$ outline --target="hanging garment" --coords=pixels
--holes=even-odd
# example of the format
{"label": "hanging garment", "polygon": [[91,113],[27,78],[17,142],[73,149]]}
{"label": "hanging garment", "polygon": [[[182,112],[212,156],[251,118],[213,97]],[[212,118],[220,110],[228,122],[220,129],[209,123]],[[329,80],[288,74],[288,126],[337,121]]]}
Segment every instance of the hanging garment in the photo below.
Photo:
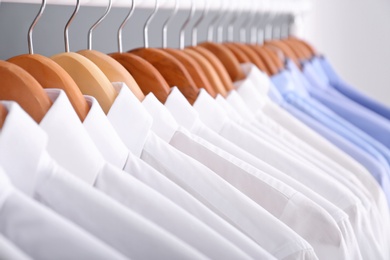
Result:
{"label": "hanging garment", "polygon": [[[142,102],[144,106],[153,117],[153,123],[152,130],[174,147],[195,159],[212,170],[224,179],[295,231],[312,245],[318,257],[327,255],[333,258],[345,259],[347,254],[347,250],[340,231],[337,226],[337,224],[326,211],[296,191],[258,170],[252,166],[211,144],[199,137],[193,136],[184,129],[180,128],[167,109],[157,100],[153,94],[148,94]],[[313,221],[318,222],[306,226],[296,225],[304,214],[307,218],[304,222],[309,223]],[[318,226],[315,232],[306,228],[313,225]],[[327,234],[326,238],[321,236]],[[323,232],[318,230],[323,228]],[[263,194],[267,194],[266,198]]]}

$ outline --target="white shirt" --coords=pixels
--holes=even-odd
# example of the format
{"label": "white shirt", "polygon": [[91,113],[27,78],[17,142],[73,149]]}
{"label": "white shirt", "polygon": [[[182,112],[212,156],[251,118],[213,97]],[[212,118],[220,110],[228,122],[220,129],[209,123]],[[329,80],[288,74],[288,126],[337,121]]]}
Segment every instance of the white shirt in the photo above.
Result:
{"label": "white shirt", "polygon": [[[388,228],[383,228],[390,226],[390,221],[388,206],[386,198],[380,187],[373,177],[367,170],[346,154],[342,152],[316,133],[301,123],[272,102],[268,97],[269,87],[272,83],[267,75],[258,70],[254,65],[244,64],[242,66],[247,78],[238,89],[238,91],[252,112],[256,112],[256,117],[265,125],[269,126],[274,134],[278,133],[278,139],[289,145],[296,152],[300,150],[303,151],[300,155],[329,173],[333,172],[332,176],[351,189],[359,198],[364,203],[364,195],[369,201],[364,204],[372,219],[370,223],[376,237],[381,237],[386,249],[388,242]],[[272,120],[266,114],[271,115],[272,119],[280,120],[286,128],[285,130],[278,124],[270,122]],[[290,130],[294,129],[294,133],[301,137],[302,141],[286,130]],[[261,96],[261,102],[256,102],[258,96],[253,93],[258,92]],[[267,116],[269,118],[264,121]],[[257,123],[256,127],[260,126]],[[356,180],[360,181],[358,184]]]}
{"label": "white shirt", "polygon": [[[128,124],[141,129],[134,129],[134,131],[143,135],[137,135],[137,140],[129,141],[129,146],[134,152],[138,151],[141,158],[153,166],[159,171],[178,184],[215,212],[244,232],[277,258],[295,259],[299,256],[305,258],[311,258],[315,257],[311,247],[286,227],[286,229],[281,228],[280,224],[272,224],[272,231],[265,232],[269,227],[264,227],[262,220],[271,224],[274,218],[234,188],[225,182],[206,167],[167,144],[150,131],[152,120],[146,111],[142,111],[142,106],[136,98],[126,90],[122,88],[117,98],[123,99],[117,103],[115,101],[108,114],[108,117],[116,129],[118,128],[118,133],[127,133],[123,140],[135,136],[130,126],[126,131],[124,125]],[[127,114],[132,116],[128,123],[124,123],[119,117]],[[136,118],[141,118],[148,124],[141,124],[133,119]],[[261,233],[267,233],[268,236],[266,240]],[[266,218],[261,216],[269,216],[270,221]],[[151,119],[147,122],[145,118]]]}
{"label": "white shirt", "polygon": [[[236,102],[233,104],[235,108],[241,107],[250,108],[249,114],[257,113],[258,116],[261,116],[261,122],[258,121],[253,117],[246,122],[241,124],[252,132],[289,153],[292,156],[305,162],[312,163],[349,188],[363,203],[366,207],[370,207],[370,204],[375,202],[370,193],[353,173],[347,170],[314,149],[307,150],[309,149],[304,150],[299,147],[292,145],[288,145],[288,142],[282,142],[283,138],[280,138],[272,131],[273,125],[266,130],[267,124],[269,125],[271,120],[267,118],[267,116],[261,112],[261,108],[264,104],[265,96],[264,99],[250,80],[250,76],[246,79],[236,83],[237,91],[243,99],[236,97],[242,101],[242,103]],[[375,182],[371,175],[368,176]]]}
{"label": "white shirt", "polygon": [[[1,164],[14,185],[28,196],[32,197],[73,222],[126,256],[134,259],[159,257],[174,258],[190,258],[197,259],[203,257],[199,252],[144,218],[130,210],[125,208],[115,201],[91,187],[59,166],[49,155],[45,149],[47,141],[47,135],[18,106],[13,105],[13,109],[8,114],[7,119],[11,122],[7,136],[4,127],[1,134],[3,151]],[[52,114],[54,108],[61,105],[61,95],[56,99],[48,113],[42,121],[48,127],[53,123],[52,116],[59,116],[59,120],[67,120],[66,115]],[[151,246],[155,250],[150,250]]]}
{"label": "white shirt", "polygon": [[[128,259],[85,231],[81,229],[73,223],[65,219],[23,194],[12,185],[11,181],[16,182],[21,189],[30,196],[36,195],[32,187],[37,180],[41,180],[40,176],[33,170],[39,167],[39,158],[43,156],[45,146],[47,141],[47,137],[30,117],[14,102],[6,102],[1,103],[7,108],[8,113],[0,135],[0,164],[7,172],[7,177],[4,172],[0,170],[0,232],[22,250],[35,259]],[[30,135],[25,132],[29,128]]]}
{"label": "white shirt", "polygon": [[[132,176],[112,168],[109,172],[105,171],[101,171],[94,185],[96,187],[125,206],[131,209],[160,226],[192,246],[210,258],[221,259],[226,259],[238,257],[230,249],[236,247],[219,234],[183,209]],[[109,122],[103,111],[95,98],[89,96],[85,96],[90,109],[83,123],[87,131],[93,138],[94,142],[99,149],[109,161],[115,161],[118,154],[120,157],[125,158],[119,166],[127,162],[129,152]],[[63,139],[67,133],[59,133]],[[121,154],[125,155],[126,150],[126,156],[120,156]],[[117,151],[116,147],[120,147]]]}
{"label": "white shirt", "polygon": [[[125,170],[138,179],[162,194],[181,207],[215,230],[230,241],[236,245],[253,258],[258,259],[272,259],[274,258],[251,239],[238,230],[229,223],[203,204],[174,182],[131,153],[130,154]],[[118,95],[108,115],[109,120],[112,122],[118,133],[124,134],[123,138],[129,148],[138,151],[137,141],[134,141],[127,135],[133,131],[139,134],[144,133],[141,129],[148,129],[152,122],[150,115],[145,110],[142,105],[124,83],[112,83],[118,92]],[[143,124],[134,124],[136,118],[142,119]],[[142,146],[144,139],[139,139]]]}
{"label": "white shirt", "polygon": [[[277,133],[280,138],[295,147],[298,147],[310,154],[326,161],[326,163],[332,162],[333,166],[337,164],[347,169],[356,176],[372,195],[384,219],[389,219],[389,212],[385,196],[379,186],[369,172],[361,165],[357,162],[314,131],[289,114],[270,100],[267,95],[270,89],[271,82],[267,75],[258,70],[256,67],[249,64],[242,64],[243,71],[246,75],[248,80],[254,84],[263,101],[258,103],[253,102],[249,103],[253,112],[257,108],[256,117],[268,126],[272,128],[273,133]],[[239,92],[245,100],[250,99],[249,96],[253,91],[248,92]],[[263,118],[268,116],[267,122]]]}
{"label": "white shirt", "polygon": [[8,259],[27,260],[32,260],[32,258],[31,258],[23,252],[8,240],[0,234],[0,259]]}
{"label": "white shirt", "polygon": [[[308,166],[312,165],[320,169],[329,176],[341,183],[351,191],[354,195],[358,197],[367,211],[371,219],[370,223],[374,234],[382,235],[382,241],[384,238],[382,231],[383,227],[380,214],[375,204],[376,202],[370,193],[355,175],[355,174],[345,169],[319,153],[315,153],[315,151],[304,151],[299,148],[292,145],[289,147],[277,140],[275,136],[269,133],[272,131],[259,131],[262,125],[258,123],[251,124],[247,122],[244,123],[240,122],[243,127],[273,146],[285,151],[290,157],[300,161]],[[239,107],[243,107],[247,108],[246,104],[253,104],[250,111],[246,114],[252,114],[252,111],[259,110],[260,102],[256,105],[257,91],[251,82],[247,79],[236,84],[238,91],[242,91],[241,95],[245,101],[250,101],[244,103],[240,97],[235,98],[238,100],[233,103],[235,108]],[[375,182],[371,175],[371,180]]]}
{"label": "white shirt", "polygon": [[[259,170],[255,171],[250,166],[245,165],[251,175],[245,176],[246,175],[238,176],[239,172],[233,173],[229,173],[230,169],[223,169],[232,181],[230,182],[242,186],[241,191],[262,205],[270,212],[294,229],[311,243],[316,251],[319,257],[326,255],[329,257],[332,255],[332,259],[359,259],[360,256],[356,241],[348,221],[348,216],[333,206],[329,206],[328,202],[323,203],[339,227],[334,229],[335,238],[340,231],[346,242],[345,246],[336,239],[332,254],[331,246],[325,243],[323,239],[316,236],[319,234],[326,234],[326,230],[330,231],[333,229],[327,226],[326,221],[322,222],[324,226],[310,222],[315,222],[319,219],[317,214],[324,214],[324,209],[312,201],[284,183],[279,181],[271,175]],[[239,158],[244,161],[251,157],[252,160],[259,161],[250,154],[219,136],[200,122],[197,112],[191,106],[177,88],[174,88],[166,100],[165,105],[180,124],[193,133],[202,137],[219,147],[222,147],[237,158],[225,154],[226,159],[233,162]],[[194,155],[198,158],[201,156],[207,158],[212,157],[206,151]],[[213,170],[217,162],[213,162],[214,165],[209,165]],[[278,215],[277,211],[283,212],[283,216]],[[209,149],[213,149],[208,144],[204,145]],[[293,209],[288,206],[290,203],[294,205]],[[308,218],[302,221],[302,215]],[[316,198],[320,197],[319,201],[323,202],[321,197],[317,195]],[[314,213],[312,216],[304,211]],[[304,222],[306,224],[302,227],[298,227]],[[310,192],[310,198],[313,197],[313,192]],[[317,227],[315,230],[312,229],[313,225]],[[313,230],[317,235],[311,234]],[[182,149],[188,149],[185,145]],[[256,164],[261,166],[261,162]],[[323,232],[319,231],[323,228]],[[226,162],[220,165],[225,165]]]}
{"label": "white shirt", "polygon": [[255,156],[294,178],[313,190],[343,210],[348,214],[357,239],[361,247],[371,244],[367,251],[372,250],[372,256],[380,254],[380,244],[374,234],[370,226],[370,220],[368,214],[357,197],[343,185],[331,178],[325,173],[314,166],[305,164],[290,157],[286,152],[271,145],[245,129],[231,121],[225,113],[212,98],[202,89],[193,107],[197,110],[202,121],[214,131],[242,148]]}

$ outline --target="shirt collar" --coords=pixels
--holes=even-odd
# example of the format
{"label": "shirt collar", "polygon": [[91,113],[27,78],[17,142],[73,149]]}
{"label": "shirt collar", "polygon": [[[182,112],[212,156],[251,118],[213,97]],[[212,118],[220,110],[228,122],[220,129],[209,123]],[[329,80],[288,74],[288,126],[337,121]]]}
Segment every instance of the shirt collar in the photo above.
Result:
{"label": "shirt collar", "polygon": [[177,87],[173,87],[165,103],[165,107],[169,110],[171,114],[180,125],[189,130],[192,130],[196,123],[196,122],[200,120],[198,114],[194,108],[190,104],[184,96]]}
{"label": "shirt collar", "polygon": [[283,103],[283,98],[280,93],[277,89],[268,75],[261,71],[255,66],[254,65],[249,63],[250,64],[241,64],[242,67],[247,79],[252,82],[258,92],[262,96],[266,102],[270,101],[268,97],[273,98],[271,99],[278,103]]}
{"label": "shirt collar", "polygon": [[205,89],[201,89],[197,98],[193,106],[196,111],[197,111],[202,122],[206,124],[208,127],[217,132],[220,132],[225,124],[229,119],[226,113],[218,104],[207,92]]}
{"label": "shirt collar", "polygon": [[[233,90],[229,92],[227,97],[226,98],[227,102],[238,112],[243,119],[249,121],[253,119],[253,113],[254,111],[258,110],[254,108],[252,113],[252,109],[250,109],[238,93],[234,90]],[[253,100],[251,101],[255,103],[255,101]],[[259,105],[257,108],[258,108],[261,106]]]}
{"label": "shirt collar", "polygon": [[321,61],[319,57],[314,57],[311,61],[311,63],[313,67],[316,72],[316,73],[323,83],[324,82],[325,84],[329,84],[329,80],[323,69],[321,65]]}
{"label": "shirt collar", "polygon": [[305,62],[303,65],[303,75],[309,80],[311,84],[308,84],[309,87],[313,87],[317,88],[326,89],[327,87],[327,81],[318,76],[318,74],[316,71],[316,70],[311,63],[312,62]]}
{"label": "shirt collar", "polygon": [[89,135],[107,162],[121,169],[125,166],[127,159],[129,155],[129,151],[113,128],[103,111],[98,102],[94,97],[88,96],[84,96],[87,102],[90,107],[90,109],[83,123],[83,124]]}
{"label": "shirt collar", "polygon": [[35,186],[39,177],[37,174],[37,170],[39,166],[40,159],[45,150],[48,139],[46,134],[20,106],[16,102],[10,101],[1,101],[8,111],[8,113],[0,133],[0,164],[14,185],[28,195],[33,195]]}
{"label": "shirt collar", "polygon": [[140,156],[147,139],[148,135],[153,123],[153,119],[148,113],[140,102],[124,83],[113,83],[113,85],[118,94],[107,115],[107,117],[117,133],[130,151],[136,156]]}
{"label": "shirt collar", "polygon": [[57,89],[44,89],[53,103],[51,107],[42,120],[40,124],[41,128],[48,134],[49,140],[47,150],[52,157],[60,165],[81,179],[89,184],[93,184],[100,170],[104,164],[104,159],[89,136],[78,117],[64,91]]}
{"label": "shirt collar", "polygon": [[11,183],[11,182],[6,174],[3,170],[4,169],[0,168],[0,208],[1,210],[3,206],[7,199],[9,195],[13,192],[14,188]]}
{"label": "shirt collar", "polygon": [[247,78],[247,79],[235,83],[237,93],[238,93],[245,102],[246,106],[253,112],[257,111],[260,108],[264,106],[266,102],[265,98],[266,96],[257,90],[259,89],[255,87],[255,86],[252,81]]}
{"label": "shirt collar", "polygon": [[155,97],[153,93],[149,93],[142,102],[145,108],[153,118],[153,122],[152,129],[154,133],[155,133],[166,142],[169,142],[179,127],[179,126],[166,107]]}
{"label": "shirt collar", "polygon": [[245,74],[247,79],[252,82],[256,82],[258,87],[257,90],[262,96],[267,96],[270,90],[271,85],[270,78],[266,74],[261,71],[254,65],[250,63],[245,63],[240,65]]}
{"label": "shirt collar", "polygon": [[280,73],[272,77],[272,80],[274,84],[278,90],[282,95],[285,95],[289,93],[294,92],[304,96],[308,95],[306,91],[302,88],[302,82],[296,80],[297,78],[294,79],[293,74],[294,73],[288,70],[285,70]]}
{"label": "shirt collar", "polygon": [[236,109],[232,107],[232,106],[222,95],[218,94],[215,99],[218,104],[219,104],[221,108],[223,108],[231,120],[232,120],[239,123],[243,122],[244,120],[236,110]]}

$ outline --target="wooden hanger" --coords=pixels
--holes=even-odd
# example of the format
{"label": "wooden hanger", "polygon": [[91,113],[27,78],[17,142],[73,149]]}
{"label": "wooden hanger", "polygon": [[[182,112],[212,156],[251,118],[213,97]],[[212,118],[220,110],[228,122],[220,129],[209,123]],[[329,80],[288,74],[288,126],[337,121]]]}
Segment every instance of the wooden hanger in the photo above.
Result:
{"label": "wooden hanger", "polygon": [[38,124],[42,119],[50,108],[52,103],[40,84],[27,72],[23,69],[16,65],[5,61],[0,61],[0,100],[11,100],[16,101]]}
{"label": "wooden hanger", "polygon": [[225,67],[230,77],[233,82],[241,80],[245,78],[245,76],[240,66],[239,62],[232,52],[226,47],[221,44],[219,44],[211,42],[204,42],[198,45],[208,50],[214,54],[221,62]]}
{"label": "wooden hanger", "polygon": [[196,85],[188,71],[185,68],[178,60],[168,53],[158,49],[150,48],[140,48],[138,49],[132,50],[129,52],[138,56],[146,60],[152,64],[161,74],[170,86],[171,87],[177,86],[190,103],[193,104],[198,96],[199,90]]}
{"label": "wooden hanger", "polygon": [[66,52],[52,56],[51,59],[61,66],[72,78],[76,83],[81,92],[86,95],[90,95],[96,98],[105,113],[108,113],[117,95],[117,94],[111,83],[102,71],[91,61],[85,57],[77,53],[69,52],[69,48],[68,29],[79,9],[80,5],[80,0],[77,0],[76,8],[75,9],[65,28],[65,46]]}
{"label": "wooden hanger", "polygon": [[195,83],[198,88],[204,88],[211,96],[215,97],[216,93],[205,73],[202,69],[200,64],[192,57],[188,54],[183,51],[185,43],[184,42],[184,35],[185,29],[188,24],[194,13],[194,6],[191,1],[191,10],[189,15],[183,24],[180,29],[179,36],[179,42],[180,50],[176,49],[168,48],[167,44],[168,36],[168,26],[178,12],[179,8],[179,1],[175,0],[175,6],[172,12],[164,23],[163,28],[163,43],[162,50],[168,53],[177,59],[186,69],[190,74]]}
{"label": "wooden hanger", "polygon": [[171,87],[177,86],[190,103],[194,103],[198,95],[199,91],[194,81],[189,73],[183,65],[174,57],[170,54],[159,49],[149,48],[148,35],[148,28],[151,21],[157,12],[158,8],[158,0],[155,0],[155,7],[152,13],[148,18],[145,24],[144,29],[144,44],[145,48],[139,48],[128,52],[138,56],[146,60],[152,64],[161,74],[167,82]]}
{"label": "wooden hanger", "polygon": [[38,81],[42,88],[58,88],[64,90],[70,101],[75,111],[79,117],[82,122],[87,115],[89,110],[89,107],[86,101],[77,85],[69,74],[60,66],[55,62],[49,58],[36,54],[27,54],[25,55],[20,55],[12,58],[8,60],[9,62],[17,65],[25,70]]}
{"label": "wooden hanger", "polygon": [[5,122],[8,112],[8,110],[3,106],[4,105],[0,103],[0,128],[1,130]]}
{"label": "wooden hanger", "polygon": [[293,36],[290,36],[286,39],[289,41],[297,42],[299,44],[307,50],[310,54],[310,58],[314,57],[318,55],[317,52],[313,46],[306,41],[303,40]]}
{"label": "wooden hanger", "polygon": [[58,88],[64,90],[68,97],[75,111],[82,122],[84,120],[89,110],[89,107],[81,92],[74,81],[64,69],[52,60],[44,56],[33,53],[32,33],[35,26],[42,15],[46,5],[46,1],[42,1],[42,4],[38,14],[32,23],[28,31],[28,40],[29,54],[20,55],[9,59],[7,61],[17,65],[22,68],[35,78],[43,88]]}
{"label": "wooden hanger", "polygon": [[298,57],[300,61],[302,61],[310,58],[310,52],[307,51],[302,45],[298,43],[293,41],[289,41],[286,39],[280,41],[282,41],[282,42],[290,47],[292,51],[296,52],[295,53]]}
{"label": "wooden hanger", "polygon": [[196,60],[205,74],[208,79],[211,83],[214,88],[214,91],[219,94],[220,94],[225,97],[227,96],[227,91],[217,72],[213,66],[211,64],[205,57],[194,50],[192,49],[187,48],[183,50],[186,53]]}
{"label": "wooden hanger", "polygon": [[129,88],[137,97],[138,99],[142,100],[144,99],[144,95],[139,87],[137,83],[129,72],[119,63],[114,59],[106,54],[92,49],[92,35],[93,31],[103,20],[107,16],[111,9],[113,1],[109,0],[107,9],[101,18],[94,24],[93,24],[88,33],[88,50],[83,50],[76,52],[92,61],[103,72],[110,82],[124,82]]}
{"label": "wooden hanger", "polygon": [[251,63],[251,59],[237,46],[235,44],[228,42],[226,42],[222,44],[227,47],[234,55],[236,57],[240,64],[245,63]]}
{"label": "wooden hanger", "polygon": [[151,92],[157,97],[160,102],[164,103],[167,99],[170,92],[170,87],[164,78],[154,66],[147,61],[136,55],[129,53],[116,53],[108,54],[121,64],[134,78],[140,87],[145,96]]}
{"label": "wooden hanger", "polygon": [[272,46],[282,51],[285,56],[293,61],[298,67],[299,68],[301,68],[301,65],[298,57],[294,51],[287,45],[284,43],[280,41],[275,41],[267,41],[263,44],[266,46]]}
{"label": "wooden hanger", "polygon": [[284,70],[284,65],[283,61],[279,58],[277,54],[269,48],[268,48],[265,46],[261,46],[261,47],[268,55],[272,60],[274,65],[277,67],[278,71],[279,72],[283,70]]}
{"label": "wooden hanger", "polygon": [[176,58],[181,64],[185,66],[185,67],[192,77],[193,81],[194,79],[195,85],[199,88],[204,88],[211,96],[215,97],[217,93],[215,91],[207,77],[202,69],[200,64],[192,57],[184,51],[175,49],[168,48],[162,50],[170,54]]}
{"label": "wooden hanger", "polygon": [[221,61],[211,52],[205,48],[201,46],[195,46],[193,47],[188,47],[185,49],[190,49],[195,51],[197,52],[205,58],[214,68],[217,73],[223,84],[225,89],[227,92],[235,88],[232,81],[226,69],[223,65]]}

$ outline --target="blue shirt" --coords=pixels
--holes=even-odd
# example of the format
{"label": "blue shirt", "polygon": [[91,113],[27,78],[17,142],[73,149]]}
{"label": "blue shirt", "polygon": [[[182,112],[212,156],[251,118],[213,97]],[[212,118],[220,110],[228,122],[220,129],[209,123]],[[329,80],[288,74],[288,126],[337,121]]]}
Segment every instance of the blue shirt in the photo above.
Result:
{"label": "blue shirt", "polygon": [[[374,112],[359,104],[340,93],[329,84],[329,80],[325,78],[321,70],[318,59],[314,58],[311,62],[305,62],[303,68],[303,73],[305,77],[310,83],[305,85],[305,87],[310,95],[312,97],[334,112],[342,118],[359,128],[380,142],[388,148],[390,147],[390,121]],[[300,72],[296,72],[294,66],[289,64],[289,67],[296,73],[302,73]]]}
{"label": "blue shirt", "polygon": [[[273,82],[285,101],[284,103],[279,100],[279,104],[294,115],[301,114],[298,118],[302,120],[302,115],[306,115],[304,123],[309,123],[311,127],[316,126],[317,130],[320,128],[324,137],[333,142],[339,147],[364,164],[382,187],[385,191],[386,195],[390,195],[390,168],[385,156],[364,139],[359,138],[360,133],[356,133],[356,127],[350,125],[343,119],[338,117],[337,115],[323,107],[310,97],[305,89],[304,85],[309,83],[303,79],[300,81],[300,76],[289,71],[285,71],[271,78]],[[335,133],[356,146],[347,145],[338,138],[334,139]],[[374,159],[377,163],[372,163]],[[388,196],[388,201],[390,201],[390,196]],[[361,160],[363,156],[365,159]]]}
{"label": "blue shirt", "polygon": [[382,104],[375,100],[360,92],[340,78],[326,58],[322,57],[317,58],[321,70],[325,73],[326,77],[329,81],[331,87],[332,87],[336,90],[341,94],[356,102],[365,107],[378,114],[390,120],[390,108]]}

